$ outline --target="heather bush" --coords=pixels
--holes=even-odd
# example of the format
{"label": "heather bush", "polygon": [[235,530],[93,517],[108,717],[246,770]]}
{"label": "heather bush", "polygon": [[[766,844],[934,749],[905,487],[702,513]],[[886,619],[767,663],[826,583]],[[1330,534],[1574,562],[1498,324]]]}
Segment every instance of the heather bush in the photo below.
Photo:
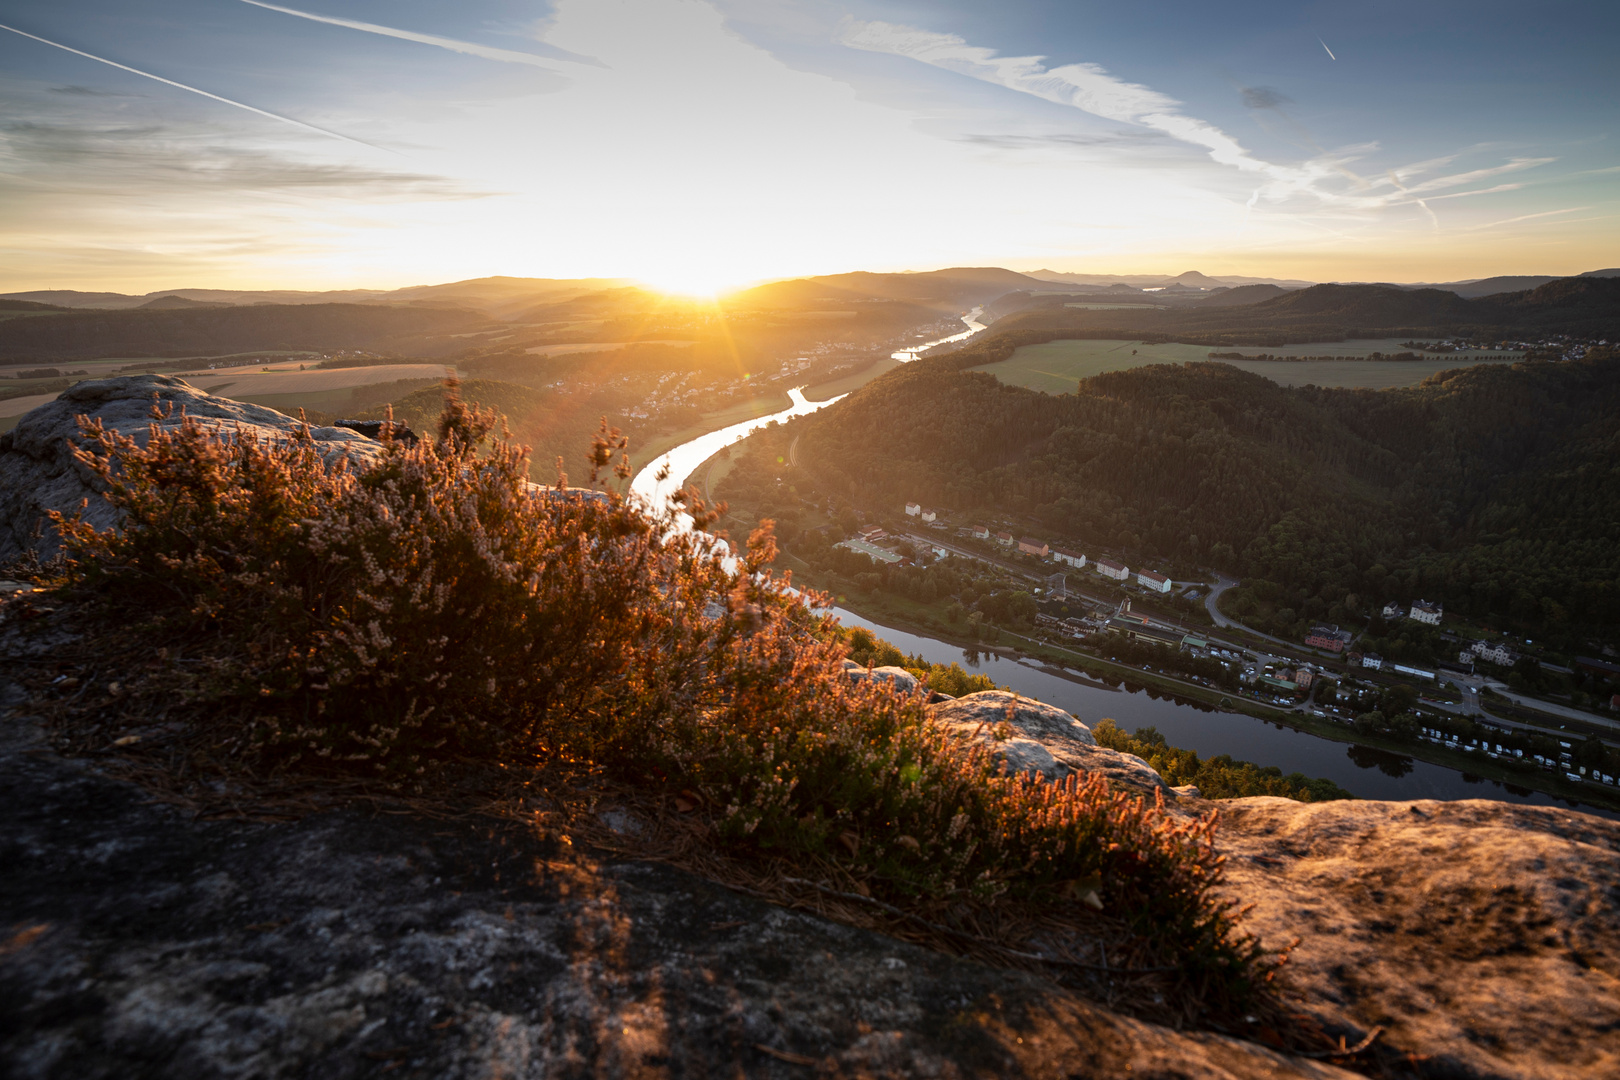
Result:
{"label": "heather bush", "polygon": [[[192,690],[192,723],[213,726],[246,767],[357,772],[420,791],[435,783],[435,765],[467,761],[587,772],[684,796],[703,807],[717,843],[740,856],[823,867],[870,896],[900,903],[1014,900],[1063,908],[1087,901],[1129,924],[1159,960],[1213,974],[1239,1000],[1263,966],[1213,891],[1220,875],[1210,820],[1173,819],[1148,800],[1111,791],[1099,776],[1057,783],[1003,772],[981,748],[958,745],[927,722],[924,693],[902,694],[876,679],[852,684],[841,672],[851,636],[788,594],[766,568],[775,554],[768,524],[753,536],[735,574],[698,535],[672,528],[678,510],[707,525],[713,514],[689,494],[649,511],[615,492],[531,486],[525,449],[489,436],[494,419],[450,395],[436,437],[409,445],[385,440],[370,462],[324,454],[307,432],[272,440],[241,429],[224,438],[190,421],[138,441],[89,425],[79,456],[125,515],[117,531],[59,517],[79,594],[106,617],[142,620],[149,644],[163,642],[208,659],[206,684]],[[621,437],[604,430],[591,450],[591,478],[628,475]],[[901,657],[927,679],[969,693],[987,679]]]}

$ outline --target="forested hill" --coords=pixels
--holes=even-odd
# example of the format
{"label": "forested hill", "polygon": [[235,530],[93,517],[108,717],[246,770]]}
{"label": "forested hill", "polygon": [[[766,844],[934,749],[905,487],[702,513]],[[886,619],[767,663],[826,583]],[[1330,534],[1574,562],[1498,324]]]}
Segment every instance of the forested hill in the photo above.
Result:
{"label": "forested hill", "polygon": [[403,348],[419,355],[431,355],[457,344],[451,335],[481,328],[489,319],[464,309],[346,304],[266,305],[156,309],[73,311],[0,321],[0,359],[33,360],[74,360],[110,356],[144,357],[214,355],[261,350],[362,348],[387,350]]}
{"label": "forested hill", "polygon": [[1466,300],[1447,290],[1371,285],[1319,285],[1236,305],[1224,293],[1191,305],[1160,309],[1148,305],[1097,310],[1071,306],[1072,297],[1031,295],[1013,303],[999,301],[989,310],[998,313],[1019,305],[995,323],[997,333],[1020,343],[1064,337],[1153,338],[1211,345],[1236,344],[1264,345],[1386,336],[1448,336],[1455,333],[1516,337],[1563,333],[1620,338],[1620,278],[1562,278],[1530,290]]}
{"label": "forested hill", "polygon": [[1531,624],[1614,625],[1620,617],[1620,359],[1600,350],[1585,362],[1478,367],[1442,372],[1416,388],[1380,391],[1288,388],[1220,363],[1146,367],[1085,379],[1075,393],[1055,396],[1001,384],[992,375],[962,370],[953,356],[909,365],[871,383],[840,404],[796,422],[798,459],[816,488],[841,498],[891,507],[913,499],[963,511],[1019,515],[1061,537],[1143,559],[1210,565],[1279,584],[1303,619],[1386,599],[1427,597],[1475,614],[1501,613]]}

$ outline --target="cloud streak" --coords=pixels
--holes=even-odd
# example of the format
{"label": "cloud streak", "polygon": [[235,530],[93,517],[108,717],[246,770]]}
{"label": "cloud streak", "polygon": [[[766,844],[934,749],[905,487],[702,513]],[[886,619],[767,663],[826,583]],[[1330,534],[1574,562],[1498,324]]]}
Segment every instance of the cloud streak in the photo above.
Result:
{"label": "cloud streak", "polygon": [[1272,174],[1274,167],[1251,156],[1236,140],[1213,125],[1181,113],[1179,101],[1148,87],[1118,79],[1096,64],[1078,63],[1047,69],[1039,57],[1003,57],[991,49],[971,45],[958,36],[888,23],[847,19],[839,27],[837,41],[851,48],[901,56],[1113,120],[1147,127],[1182,141],[1205,148],[1215,161],[1251,173]]}
{"label": "cloud streak", "polygon": [[333,139],[374,149],[380,148],[355,138],[231,99],[67,46],[1,23],[0,29],[90,60],[176,88],[320,135]]}
{"label": "cloud streak", "polygon": [[[1428,200],[1512,189],[1513,185],[1439,195],[1434,193],[1552,162],[1553,158],[1515,158],[1502,165],[1411,181],[1452,162],[1450,156],[1387,169],[1381,177],[1367,180],[1349,169],[1360,155],[1376,149],[1376,144],[1318,153],[1295,166],[1259,160],[1222,129],[1183,112],[1180,102],[1154,89],[1118,78],[1096,63],[1076,63],[1046,68],[1043,56],[1003,57],[993,49],[972,45],[959,36],[895,24],[846,18],[838,27],[834,39],[847,47],[903,57],[1111,120],[1137,125],[1206,150],[1212,160],[1260,179],[1247,204],[1252,208],[1259,202],[1283,203],[1297,196],[1310,197],[1325,207],[1363,212],[1416,204],[1438,229],[1439,221]],[[1288,99],[1269,87],[1239,88],[1246,107],[1279,112]]]}
{"label": "cloud streak", "polygon": [[555,72],[554,61],[558,60],[601,66],[598,61],[547,46],[550,56],[495,47],[338,17],[321,15],[255,0],[240,0],[253,6],[312,21],[432,46],[458,53],[501,62],[524,64]]}

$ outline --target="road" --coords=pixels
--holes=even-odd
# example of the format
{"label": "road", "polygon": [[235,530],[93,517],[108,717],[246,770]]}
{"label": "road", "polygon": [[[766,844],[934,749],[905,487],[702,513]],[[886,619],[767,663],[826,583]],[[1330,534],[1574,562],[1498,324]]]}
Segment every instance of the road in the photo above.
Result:
{"label": "road", "polygon": [[1489,679],[1484,682],[1490,689],[1518,705],[1543,713],[1576,721],[1620,734],[1620,722],[1589,712],[1527,696],[1518,693],[1497,680]]}
{"label": "road", "polygon": [[1217,583],[1205,597],[1206,609],[1215,625],[1220,628],[1233,628],[1258,638],[1283,647],[1291,654],[1298,654],[1317,651],[1300,643],[1286,641],[1255,630],[1225,616],[1219,609],[1219,597],[1227,590],[1239,584],[1236,580],[1217,573]]}

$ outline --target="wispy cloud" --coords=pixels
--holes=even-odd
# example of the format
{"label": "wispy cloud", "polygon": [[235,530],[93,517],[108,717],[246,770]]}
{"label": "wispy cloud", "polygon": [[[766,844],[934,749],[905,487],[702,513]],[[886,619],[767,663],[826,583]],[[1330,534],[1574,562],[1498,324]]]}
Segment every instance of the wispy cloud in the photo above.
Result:
{"label": "wispy cloud", "polygon": [[0,30],[5,30],[29,39],[108,66],[133,74],[271,119],[330,138],[375,149],[380,148],[355,138],[222,96],[67,46],[1,23]]}
{"label": "wispy cloud", "polygon": [[1563,215],[1593,209],[1589,206],[1582,206],[1525,215],[1472,226],[1465,231],[1478,231],[1521,222]]}
{"label": "wispy cloud", "polygon": [[1206,149],[1215,161],[1249,172],[1268,173],[1273,167],[1251,156],[1237,141],[1217,127],[1180,112],[1181,103],[1153,89],[1116,78],[1099,65],[1083,62],[1047,69],[1041,57],[1004,57],[990,49],[971,45],[958,36],[876,21],[860,21],[850,18],[839,25],[838,42],[853,48],[902,56],[1109,119],[1143,126]]}
{"label": "wispy cloud", "polygon": [[599,61],[539,43],[540,47],[546,50],[546,55],[506,49],[434,35],[399,29],[361,21],[317,14],[255,0],[242,0],[243,3],[312,21],[432,46],[458,53],[501,62],[525,64],[555,71],[554,62],[558,60],[600,66]]}
{"label": "wispy cloud", "polygon": [[[1259,159],[1221,128],[1186,113],[1182,103],[1150,87],[1120,79],[1095,63],[1075,63],[1049,68],[1039,56],[1001,56],[993,49],[972,45],[959,36],[896,24],[847,18],[838,26],[836,41],[852,48],[904,57],[1111,120],[1132,124],[1206,150],[1213,161],[1260,178],[1248,203],[1283,203],[1301,195],[1336,210],[1369,211],[1416,204],[1438,228],[1439,221],[1427,201],[1512,189],[1513,184],[1462,192],[1448,191],[1507,173],[1549,164],[1554,158],[1516,158],[1501,165],[1436,176],[1427,175],[1452,163],[1455,154],[1390,168],[1377,178],[1364,178],[1350,168],[1359,158],[1377,150],[1377,144],[1322,151],[1297,164],[1282,164]],[[1239,87],[1247,108],[1280,112],[1289,99],[1270,87]]]}

